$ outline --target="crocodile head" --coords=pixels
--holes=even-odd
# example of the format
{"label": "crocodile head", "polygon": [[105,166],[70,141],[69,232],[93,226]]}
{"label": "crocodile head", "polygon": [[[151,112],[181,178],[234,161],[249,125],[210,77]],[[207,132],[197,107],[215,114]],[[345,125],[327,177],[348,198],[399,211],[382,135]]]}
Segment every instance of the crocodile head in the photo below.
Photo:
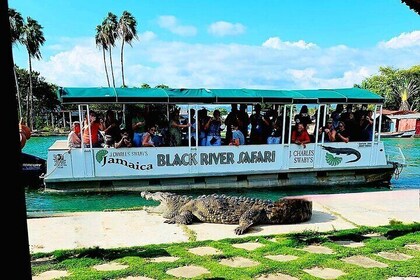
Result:
{"label": "crocodile head", "polygon": [[296,198],[285,198],[277,201],[267,210],[267,216],[271,222],[276,223],[284,224],[293,223],[298,223],[302,222],[307,221],[311,218],[312,214],[312,201],[304,199]]}
{"label": "crocodile head", "polygon": [[164,192],[154,192],[154,193],[147,191],[142,191],[139,195],[147,200],[153,200],[161,202],[161,203],[167,201],[169,196],[173,195],[172,193]]}
{"label": "crocodile head", "polygon": [[178,195],[174,193],[166,192],[155,192],[141,191],[140,196],[148,200],[152,200],[159,201],[161,205],[154,207],[153,212],[163,213],[162,214],[163,217],[168,219],[172,218],[178,214],[180,208],[192,199],[192,197],[183,195]]}

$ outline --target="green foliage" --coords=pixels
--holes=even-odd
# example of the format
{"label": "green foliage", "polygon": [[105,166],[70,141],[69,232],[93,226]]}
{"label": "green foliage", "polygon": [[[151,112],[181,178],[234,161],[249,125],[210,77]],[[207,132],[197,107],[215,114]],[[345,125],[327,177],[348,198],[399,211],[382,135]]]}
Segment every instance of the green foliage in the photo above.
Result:
{"label": "green foliage", "polygon": [[[374,75],[362,81],[361,85],[354,85],[357,87],[368,89],[386,98],[385,101],[384,108],[392,110],[399,110],[401,103],[401,91],[395,91],[396,88],[401,85],[402,81],[412,81],[419,89],[420,85],[420,65],[416,65],[408,69],[395,69],[391,67],[380,67],[378,75]],[[411,110],[415,110],[420,111],[420,91],[416,90],[407,100]]]}
{"label": "green foliage", "polygon": [[169,89],[168,88],[170,87],[164,84],[158,84],[160,85],[156,85],[155,88]]}
{"label": "green foliage", "polygon": [[[59,112],[61,109],[61,104],[57,97],[57,86],[53,84],[46,82],[44,77],[40,76],[40,73],[33,71],[31,74],[32,84],[34,117],[33,121],[34,121],[35,128],[41,128],[45,126],[46,118],[53,112]],[[26,69],[22,69],[15,65],[16,70],[17,80],[19,86],[20,100],[20,104],[22,104],[22,117],[27,115],[27,108],[25,105],[29,94],[30,97],[29,86],[29,73]]]}
{"label": "green foliage", "polygon": [[400,225],[402,224],[402,222],[394,219],[391,219],[389,222],[389,223],[391,226]]}

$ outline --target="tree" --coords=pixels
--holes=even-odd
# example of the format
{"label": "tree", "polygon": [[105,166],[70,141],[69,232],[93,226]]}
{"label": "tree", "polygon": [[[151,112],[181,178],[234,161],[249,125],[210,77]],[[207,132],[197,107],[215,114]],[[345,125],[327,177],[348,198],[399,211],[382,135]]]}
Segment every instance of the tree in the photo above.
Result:
{"label": "tree", "polygon": [[137,39],[137,22],[133,16],[128,11],[124,11],[118,23],[118,30],[119,38],[120,36],[122,42],[121,47],[121,65],[122,83],[122,87],[126,87],[125,83],[124,70],[124,44],[127,43],[131,46],[131,43],[133,39]]}
{"label": "tree", "polygon": [[[32,73],[32,58],[39,59],[43,58],[40,51],[40,47],[44,44],[45,40],[42,29],[44,28],[35,20],[27,16],[27,22],[22,26],[23,33],[22,42],[25,46],[28,52],[29,72]],[[30,128],[33,129],[33,103],[32,84],[32,80],[30,75],[29,82],[29,94],[27,100],[27,108],[26,123],[29,124]]]}
{"label": "tree", "polygon": [[[407,107],[411,110],[420,110],[420,93],[418,89],[420,85],[420,65],[416,65],[408,69],[404,69],[400,70],[389,67],[380,67],[378,75],[374,75],[368,78],[364,79],[360,85],[355,85],[358,87],[370,90],[384,97],[385,98],[384,107],[391,110],[399,110],[401,106]],[[404,83],[405,85],[405,90],[408,90],[409,92],[404,93]]]}
{"label": "tree", "polygon": [[107,41],[106,39],[106,35],[104,31],[103,25],[97,25],[96,30],[95,41],[97,46],[101,49],[102,49],[103,57],[105,72],[107,80],[108,87],[110,87],[109,75],[108,73],[106,60],[106,56],[105,54],[108,49]]}
{"label": "tree", "polygon": [[[22,43],[24,20],[21,14],[14,9],[9,8],[8,11],[11,35],[11,41],[12,45],[19,43]],[[18,115],[20,120],[22,117],[22,109],[19,86],[16,73],[16,66],[14,66],[13,69],[14,76],[15,78],[16,90],[18,105]]]}
{"label": "tree", "polygon": [[420,88],[419,87],[416,83],[414,79],[410,79],[406,77],[404,77],[399,79],[394,83],[392,88],[394,93],[401,99],[401,103],[399,109],[400,110],[404,111],[408,111],[413,109],[413,107],[409,105],[408,99],[413,96],[417,94],[418,94]]}
{"label": "tree", "polygon": [[[27,86],[30,78],[32,81],[32,89],[34,97],[33,123],[35,128],[39,128],[43,126],[45,121],[45,116],[49,116],[51,112],[59,112],[61,104],[57,97],[57,86],[46,82],[44,77],[40,76],[40,72],[32,71],[30,76],[29,72],[25,69],[20,68],[16,65],[16,72],[20,88],[21,88],[21,96],[22,100],[25,100],[29,94],[29,90]],[[23,114],[28,113],[24,111]]]}
{"label": "tree", "polygon": [[168,86],[164,84],[158,84],[160,85],[156,85],[155,88],[168,89],[169,89],[169,86]]}
{"label": "tree", "polygon": [[115,47],[115,43],[116,39],[118,36],[117,30],[118,26],[118,22],[117,17],[116,15],[110,12],[109,12],[107,17],[106,17],[102,23],[102,27],[104,34],[104,38],[108,48],[110,63],[111,72],[113,84],[114,89],[115,87],[115,80],[113,67],[112,56],[112,48]]}

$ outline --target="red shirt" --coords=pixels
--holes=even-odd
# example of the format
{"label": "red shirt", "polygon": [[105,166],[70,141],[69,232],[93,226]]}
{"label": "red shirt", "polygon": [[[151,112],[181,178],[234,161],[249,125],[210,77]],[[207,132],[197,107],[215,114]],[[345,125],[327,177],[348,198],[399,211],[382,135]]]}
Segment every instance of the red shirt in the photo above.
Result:
{"label": "red shirt", "polygon": [[[94,145],[98,143],[98,136],[100,124],[96,122],[92,122],[91,125],[91,130],[90,128],[91,133],[92,145]],[[86,144],[90,144],[89,133],[89,127],[87,127],[87,128],[83,130],[83,143]]]}
{"label": "red shirt", "polygon": [[310,138],[308,132],[305,130],[303,130],[300,134],[295,130],[293,131],[292,132],[292,142],[299,141],[299,142],[308,143],[310,142]]}

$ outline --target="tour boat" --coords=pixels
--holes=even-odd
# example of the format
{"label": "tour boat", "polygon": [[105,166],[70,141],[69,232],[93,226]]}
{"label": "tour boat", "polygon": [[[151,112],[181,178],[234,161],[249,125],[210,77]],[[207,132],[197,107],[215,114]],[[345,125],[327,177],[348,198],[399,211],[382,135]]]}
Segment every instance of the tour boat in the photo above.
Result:
{"label": "tour boat", "polygon": [[[325,125],[327,112],[332,104],[369,104],[374,110],[374,120],[377,114],[381,115],[384,98],[365,89],[351,88],[300,90],[234,89],[204,89],[126,88],[89,88],[63,87],[58,89],[58,96],[62,104],[72,104],[78,106],[80,122],[88,115],[93,104],[121,105],[122,113],[126,114],[126,106],[137,104],[150,105],[180,106],[187,109],[194,108],[197,113],[203,106],[228,107],[231,103],[239,104],[272,106],[280,114],[291,116],[286,123],[286,118],[283,119],[282,139],[290,139],[279,144],[200,146],[190,141],[184,146],[137,147],[125,148],[68,148],[66,140],[58,140],[48,149],[47,171],[44,177],[45,189],[52,191],[88,191],[101,192],[124,191],[169,191],[173,190],[247,188],[284,188],[376,185],[389,185],[394,173],[401,163],[389,159],[380,135],[373,133],[372,141],[352,142],[327,142],[325,138],[315,133],[314,142],[303,146],[290,142],[292,129],[284,129],[294,125],[293,116],[298,113],[297,108],[304,105],[317,109],[316,128]],[[380,127],[374,122],[372,131],[380,131]]]}

